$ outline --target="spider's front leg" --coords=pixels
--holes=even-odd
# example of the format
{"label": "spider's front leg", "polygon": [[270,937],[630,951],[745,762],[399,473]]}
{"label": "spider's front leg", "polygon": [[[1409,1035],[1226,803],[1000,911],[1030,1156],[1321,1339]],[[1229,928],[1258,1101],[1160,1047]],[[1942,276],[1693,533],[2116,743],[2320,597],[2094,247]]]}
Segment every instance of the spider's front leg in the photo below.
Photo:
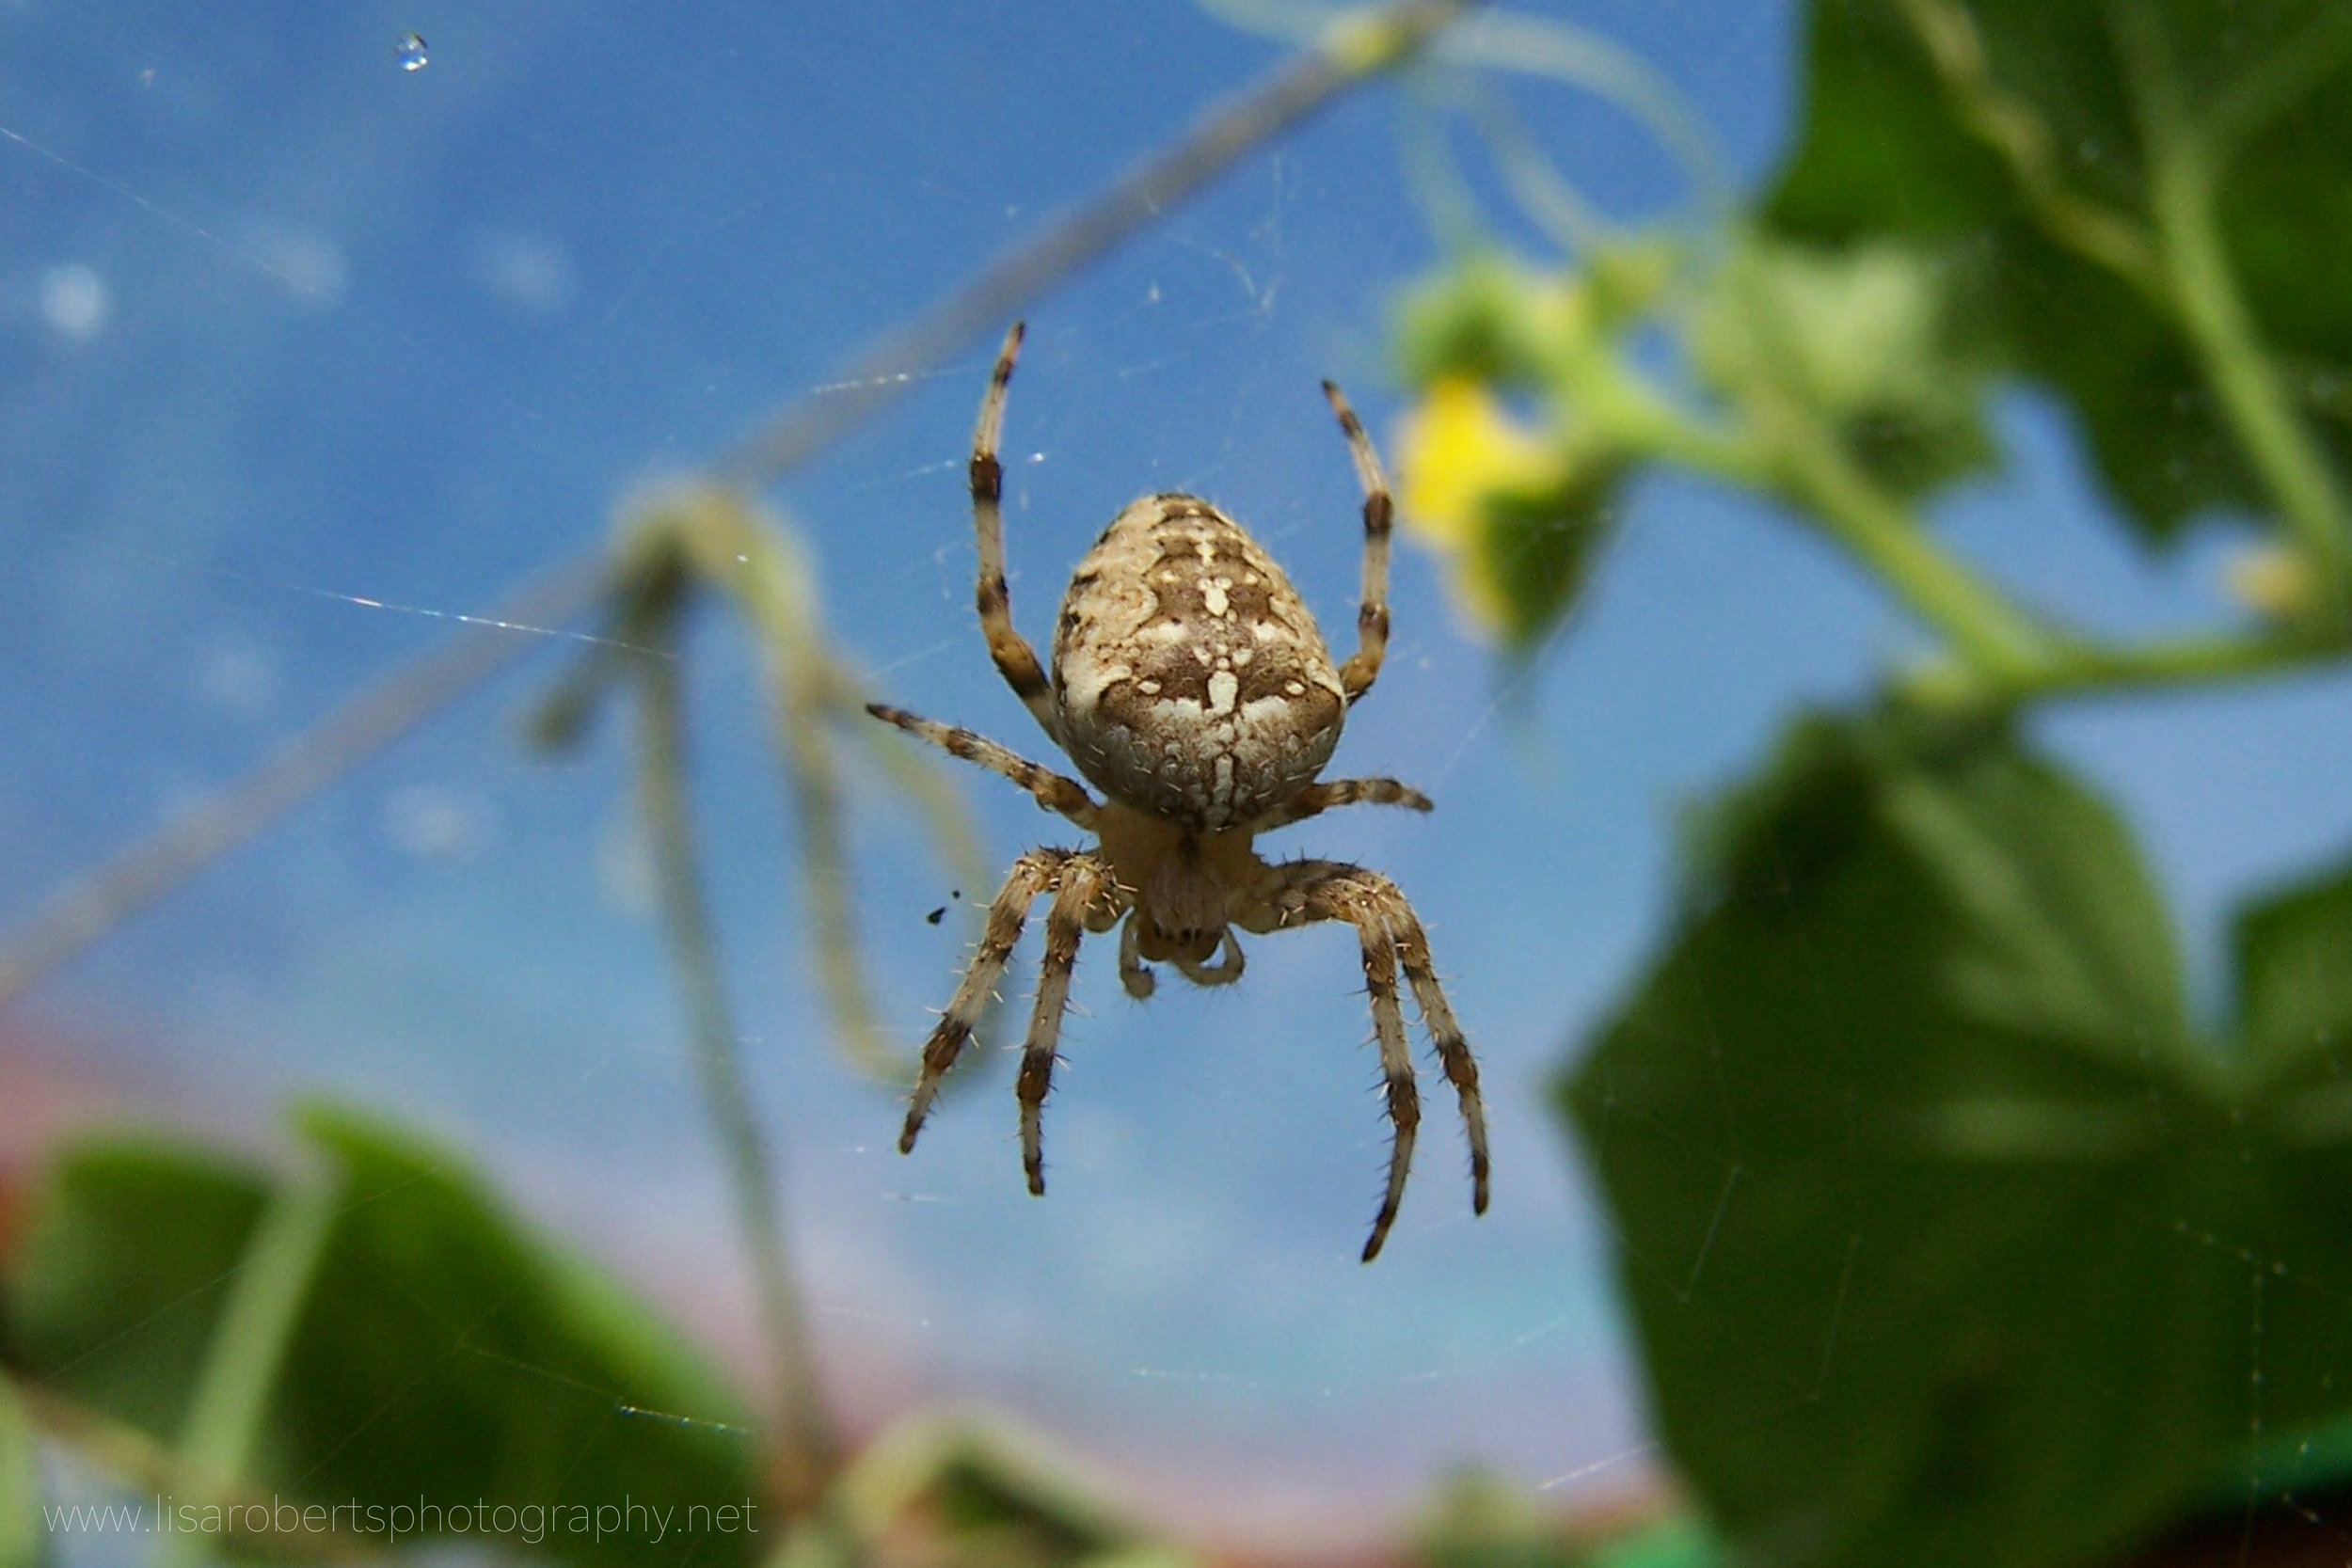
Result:
{"label": "spider's front leg", "polygon": [[1359,621],[1359,648],[1338,672],[1347,703],[1351,705],[1371,689],[1382,667],[1391,626],[1387,597],[1393,501],[1377,456],[1357,415],[1336,385],[1327,380],[1322,387],[1344,435],[1365,495],[1363,506],[1364,546]]}
{"label": "spider's front leg", "polygon": [[1108,864],[1091,854],[1076,853],[1064,861],[1057,895],[1047,915],[1045,944],[1029,1030],[1017,1083],[1025,1171],[1030,1193],[1042,1196],[1041,1109],[1050,1090],[1060,1029],[1078,951],[1087,928],[1105,928],[1122,902]]}
{"label": "spider's front leg", "polygon": [[1025,854],[1015,863],[989,909],[981,942],[957,990],[923,1048],[920,1075],[913,1092],[898,1145],[901,1153],[911,1153],[945,1074],[952,1068],[972,1035],[1019,939],[1034,899],[1059,883],[1069,863],[1078,857],[1069,850],[1041,849]]}

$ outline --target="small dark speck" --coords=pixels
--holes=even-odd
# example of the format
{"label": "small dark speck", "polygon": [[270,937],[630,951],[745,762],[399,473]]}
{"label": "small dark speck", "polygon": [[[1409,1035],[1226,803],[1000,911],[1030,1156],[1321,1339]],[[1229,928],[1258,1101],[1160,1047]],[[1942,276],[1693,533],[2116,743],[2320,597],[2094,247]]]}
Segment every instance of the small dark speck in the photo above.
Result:
{"label": "small dark speck", "polygon": [[960,889],[953,889],[951,892],[951,899],[960,900],[961,895]]}
{"label": "small dark speck", "polygon": [[934,926],[940,925],[946,911],[946,906],[941,906],[929,912],[925,917],[928,924]]}

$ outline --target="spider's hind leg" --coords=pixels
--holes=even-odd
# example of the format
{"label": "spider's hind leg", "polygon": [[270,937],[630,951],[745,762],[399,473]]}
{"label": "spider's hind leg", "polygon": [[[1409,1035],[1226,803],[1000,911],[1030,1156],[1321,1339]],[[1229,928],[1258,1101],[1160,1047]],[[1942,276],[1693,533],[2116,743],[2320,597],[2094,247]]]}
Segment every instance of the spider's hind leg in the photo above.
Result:
{"label": "spider's hind leg", "polygon": [[1474,1212],[1485,1213],[1488,1196],[1488,1160],[1484,1112],[1476,1066],[1433,969],[1425,933],[1402,892],[1385,877],[1345,862],[1304,861],[1264,867],[1242,925],[1245,929],[1267,931],[1328,920],[1352,924],[1359,933],[1371,1011],[1381,1055],[1388,1110],[1395,1131],[1385,1196],[1361,1257],[1368,1262],[1379,1253],[1401,1202],[1419,1117],[1419,1103],[1398,992],[1398,969],[1410,984],[1446,1074],[1457,1091],[1470,1152]]}

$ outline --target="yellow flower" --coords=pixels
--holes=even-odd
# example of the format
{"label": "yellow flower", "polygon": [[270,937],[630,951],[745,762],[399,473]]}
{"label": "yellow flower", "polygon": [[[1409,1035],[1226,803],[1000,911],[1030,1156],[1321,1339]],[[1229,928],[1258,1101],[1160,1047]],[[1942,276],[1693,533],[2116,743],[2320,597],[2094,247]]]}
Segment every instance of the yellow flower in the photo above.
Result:
{"label": "yellow flower", "polygon": [[1497,579],[1492,537],[1499,501],[1556,489],[1563,474],[1560,455],[1552,445],[1511,420],[1486,383],[1459,376],[1438,379],[1403,420],[1398,441],[1400,510],[1405,527],[1449,559],[1455,596],[1482,632],[1510,636],[1517,630],[1508,585]]}

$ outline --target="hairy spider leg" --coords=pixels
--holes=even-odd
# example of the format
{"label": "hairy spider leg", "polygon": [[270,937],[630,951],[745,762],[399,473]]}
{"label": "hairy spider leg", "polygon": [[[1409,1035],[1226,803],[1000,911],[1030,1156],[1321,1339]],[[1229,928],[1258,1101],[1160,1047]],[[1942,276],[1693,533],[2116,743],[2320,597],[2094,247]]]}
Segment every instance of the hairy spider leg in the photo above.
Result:
{"label": "hairy spider leg", "polygon": [[1041,1109],[1048,1095],[1074,965],[1089,919],[1106,903],[1117,904],[1116,884],[1107,865],[1095,856],[1081,852],[1071,856],[1063,865],[1059,885],[1047,915],[1045,942],[1030,1025],[1017,1081],[1024,1168],[1031,1195],[1044,1195],[1041,1145]]}
{"label": "hairy spider leg", "polygon": [[1019,939],[1034,899],[1057,885],[1073,851],[1041,848],[1024,855],[1014,864],[990,907],[980,943],[957,990],[924,1047],[919,1079],[912,1094],[898,1146],[901,1153],[911,1153],[945,1074],[950,1069],[972,1035]]}
{"label": "hairy spider leg", "polygon": [[1031,761],[967,729],[939,723],[889,705],[867,704],[867,713],[945,749],[952,754],[1003,775],[1031,794],[1042,808],[1058,814],[1081,827],[1092,830],[1097,826],[1100,808],[1079,783]]}
{"label": "hairy spider leg", "polygon": [[1388,1112],[1396,1128],[1385,1196],[1362,1256],[1367,1263],[1377,1256],[1400,1206],[1419,1117],[1419,1104],[1397,990],[1397,970],[1404,968],[1448,1078],[1457,1090],[1471,1152],[1474,1212],[1486,1212],[1488,1164],[1483,1106],[1474,1062],[1431,965],[1425,933],[1400,890],[1385,877],[1348,863],[1311,860],[1266,866],[1255,898],[1238,922],[1247,930],[1268,931],[1325,921],[1350,923],[1359,933],[1375,1037],[1379,1041]]}
{"label": "hairy spider leg", "polygon": [[1422,793],[1396,780],[1386,778],[1329,780],[1309,785],[1246,824],[1251,833],[1270,832],[1300,822],[1331,809],[1356,803],[1396,804],[1425,813],[1433,809],[1433,803]]}
{"label": "hairy spider leg", "polygon": [[1002,468],[998,453],[1006,396],[1024,336],[1025,325],[1017,321],[1008,332],[978,417],[968,471],[977,541],[978,571],[976,605],[992,657],[1006,680],[1057,745],[1062,744],[1061,727],[1050,686],[1034,648],[1012,623],[1006,578],[1002,519]]}
{"label": "hairy spider leg", "polygon": [[1489,1162],[1483,1102],[1475,1061],[1436,974],[1426,933],[1412,908],[1394,883],[1377,873],[1358,869],[1348,878],[1355,896],[1380,910],[1391,927],[1400,962],[1445,1075],[1456,1091],[1470,1151],[1474,1213],[1485,1214],[1489,1202]]}
{"label": "hairy spider leg", "polygon": [[1344,695],[1351,705],[1372,688],[1380,671],[1390,632],[1388,584],[1393,502],[1375,450],[1357,415],[1335,384],[1327,380],[1322,386],[1346,438],[1365,496],[1363,507],[1364,548],[1359,623],[1359,647],[1338,671]]}

